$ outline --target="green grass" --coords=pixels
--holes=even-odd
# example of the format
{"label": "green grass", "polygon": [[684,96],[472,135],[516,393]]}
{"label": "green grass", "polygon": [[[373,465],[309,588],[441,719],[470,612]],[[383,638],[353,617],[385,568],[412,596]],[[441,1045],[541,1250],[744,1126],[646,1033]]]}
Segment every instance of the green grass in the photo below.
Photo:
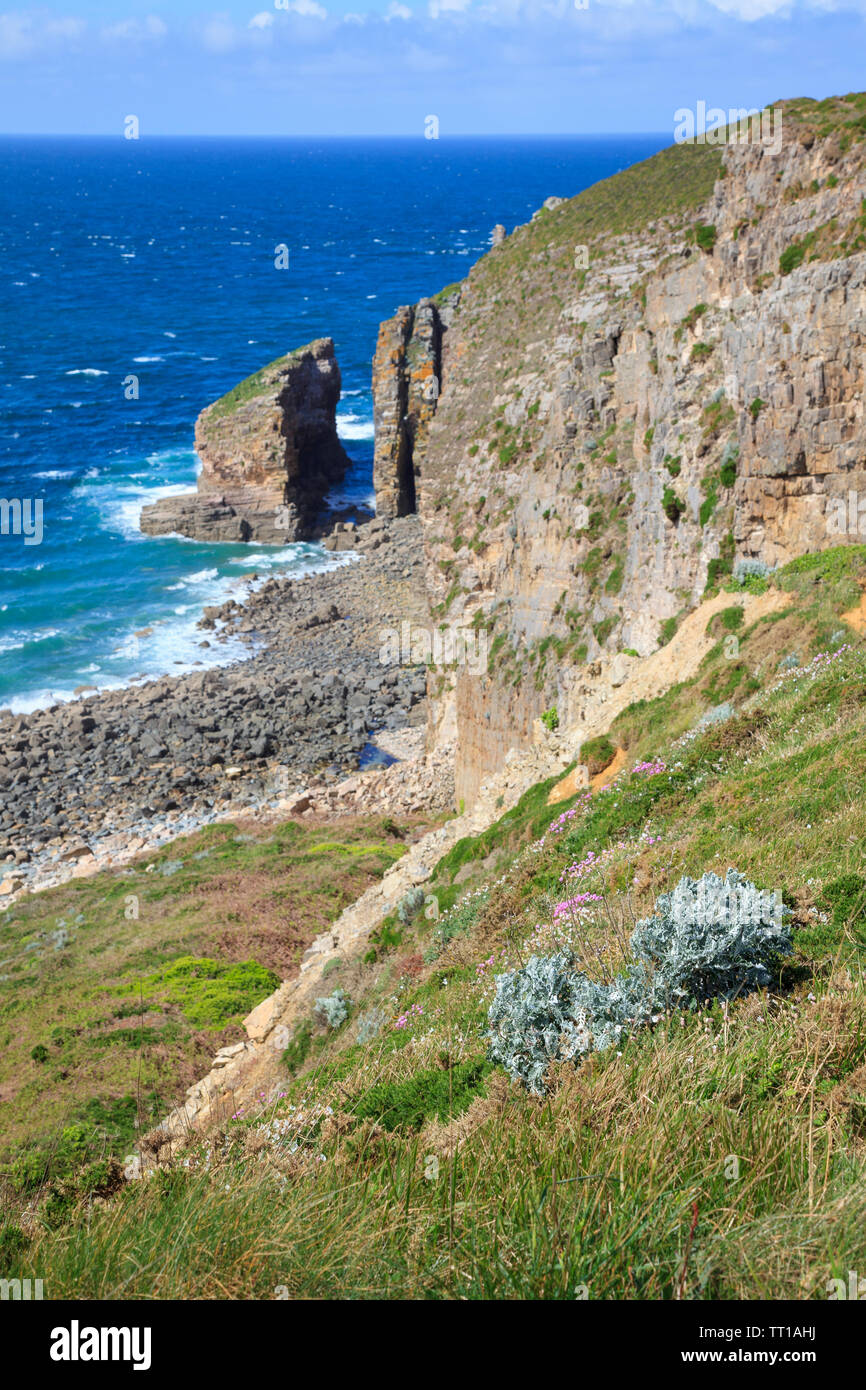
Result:
{"label": "green grass", "polygon": [[240,407],[266,392],[275,390],[271,380],[274,374],[300,359],[307,348],[301,348],[293,352],[279,357],[246,378],[212,404],[209,410],[209,420],[213,421],[235,413]]}
{"label": "green grass", "polygon": [[[176,1103],[188,1084],[206,1071],[219,1045],[245,1037],[239,1025],[244,1015],[296,967],[310,940],[404,853],[401,828],[383,819],[343,826],[337,839],[332,828],[315,829],[294,822],[240,836],[232,823],[208,827],[127,868],[104,872],[18,901],[0,916],[0,1086],[3,1096],[0,1156],[23,1143],[48,1144],[64,1125],[84,1123],[94,1131],[94,1143],[122,1155],[133,1136],[136,1118],[146,1126]],[[67,932],[66,944],[57,945],[57,931]]]}

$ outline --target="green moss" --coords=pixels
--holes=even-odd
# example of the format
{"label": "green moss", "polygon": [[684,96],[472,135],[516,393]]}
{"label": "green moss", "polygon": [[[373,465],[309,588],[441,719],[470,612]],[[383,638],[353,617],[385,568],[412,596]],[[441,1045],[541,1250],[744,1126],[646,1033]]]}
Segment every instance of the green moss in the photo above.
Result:
{"label": "green moss", "polygon": [[279,976],[251,960],[233,964],[212,959],[182,956],[143,979],[118,991],[137,993],[140,989],[147,998],[177,1007],[191,1023],[204,1028],[223,1028],[230,1022],[237,1022],[279,985]]}

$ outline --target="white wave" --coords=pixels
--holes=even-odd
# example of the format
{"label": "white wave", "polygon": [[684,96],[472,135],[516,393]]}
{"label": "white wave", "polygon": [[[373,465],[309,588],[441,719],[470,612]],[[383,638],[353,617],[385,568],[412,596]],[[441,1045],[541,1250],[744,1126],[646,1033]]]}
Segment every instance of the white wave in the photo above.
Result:
{"label": "white wave", "polygon": [[132,360],[136,363],[150,363],[163,362],[165,359],[161,356],[137,356]]}
{"label": "white wave", "polygon": [[298,542],[269,553],[258,553],[236,557],[229,562],[231,566],[260,570],[284,569],[287,575],[298,577],[340,567],[346,563],[357,562],[358,557],[350,552],[333,553],[325,551],[319,544],[308,542]]}
{"label": "white wave", "polygon": [[122,485],[102,484],[85,488],[80,485],[73,490],[73,495],[85,494],[87,501],[97,506],[100,528],[116,533],[120,532],[124,539],[140,541],[144,538],[139,526],[142,507],[167,496],[195,493],[196,487],[174,484],[152,487],[141,486],[131,483]]}
{"label": "white wave", "polygon": [[191,586],[214,581],[219,577],[219,572],[217,568],[212,568],[199,571],[191,575],[175,584],[169,586],[167,591],[171,592],[185,589]]}
{"label": "white wave", "polygon": [[66,376],[77,376],[79,375],[100,377],[109,373],[105,370],[90,368],[85,369],[72,369],[65,372]]}
{"label": "white wave", "polygon": [[374,424],[372,419],[351,412],[347,414],[338,413],[336,419],[338,436],[350,440],[374,439]]}
{"label": "white wave", "polygon": [[50,639],[59,635],[58,630],[50,628],[40,631],[23,633],[19,630],[10,633],[4,637],[0,637],[0,652],[4,652],[22,649],[28,645]]}
{"label": "white wave", "polygon": [[68,470],[47,470],[34,473],[32,476],[35,478],[52,480],[56,480],[70,478],[74,476],[74,471]]}

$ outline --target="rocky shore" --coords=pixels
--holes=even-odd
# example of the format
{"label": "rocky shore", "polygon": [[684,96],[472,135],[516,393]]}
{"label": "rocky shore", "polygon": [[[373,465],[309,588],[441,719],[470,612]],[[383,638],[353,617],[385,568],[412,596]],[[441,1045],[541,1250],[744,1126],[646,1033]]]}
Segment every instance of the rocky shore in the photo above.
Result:
{"label": "rocky shore", "polygon": [[[9,903],[18,893],[127,858],[204,823],[262,806],[283,804],[300,812],[315,803],[301,794],[313,787],[317,810],[332,804],[326,790],[357,771],[362,754],[383,733],[420,728],[424,721],[425,669],[381,662],[382,629],[405,622],[428,623],[419,522],[411,517],[337,529],[327,548],[353,551],[360,558],[336,570],[295,580],[274,578],[244,597],[203,613],[202,642],[216,643],[237,635],[250,644],[251,658],[233,665],[99,694],[23,716],[0,710],[0,903]],[[358,800],[350,787],[349,805]]]}

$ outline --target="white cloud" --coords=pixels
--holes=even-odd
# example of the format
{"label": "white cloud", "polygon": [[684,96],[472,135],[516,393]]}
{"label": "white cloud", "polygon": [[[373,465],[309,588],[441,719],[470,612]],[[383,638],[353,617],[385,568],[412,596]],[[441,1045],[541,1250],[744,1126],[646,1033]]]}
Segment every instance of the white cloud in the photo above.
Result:
{"label": "white cloud", "polygon": [[791,6],[790,0],[710,0],[710,4],[723,13],[747,22],[758,20],[778,13],[783,10],[790,10]]}
{"label": "white cloud", "polygon": [[412,11],[405,5],[396,0],[392,0],[386,13],[385,17],[388,22],[397,19],[407,21],[412,18]]}
{"label": "white cloud", "polygon": [[248,28],[263,30],[273,25],[274,21],[274,17],[272,13],[266,11],[255,14],[249,21]]}
{"label": "white cloud", "polygon": [[100,37],[110,40],[128,40],[137,41],[153,38],[162,38],[167,34],[168,30],[162,19],[156,16],[151,15],[142,20],[132,18],[104,27],[100,32]]}
{"label": "white cloud", "polygon": [[28,56],[35,51],[55,43],[73,41],[85,33],[86,25],[83,20],[72,18],[55,20],[19,13],[0,13],[0,58],[14,59]]}
{"label": "white cloud", "polygon": [[468,9],[470,4],[471,0],[429,0],[429,13],[432,18],[438,18],[440,14],[462,12]]}
{"label": "white cloud", "polygon": [[275,0],[276,8],[305,17],[314,18],[322,20],[327,19],[328,11],[315,0],[287,0],[287,3],[279,3]]}

